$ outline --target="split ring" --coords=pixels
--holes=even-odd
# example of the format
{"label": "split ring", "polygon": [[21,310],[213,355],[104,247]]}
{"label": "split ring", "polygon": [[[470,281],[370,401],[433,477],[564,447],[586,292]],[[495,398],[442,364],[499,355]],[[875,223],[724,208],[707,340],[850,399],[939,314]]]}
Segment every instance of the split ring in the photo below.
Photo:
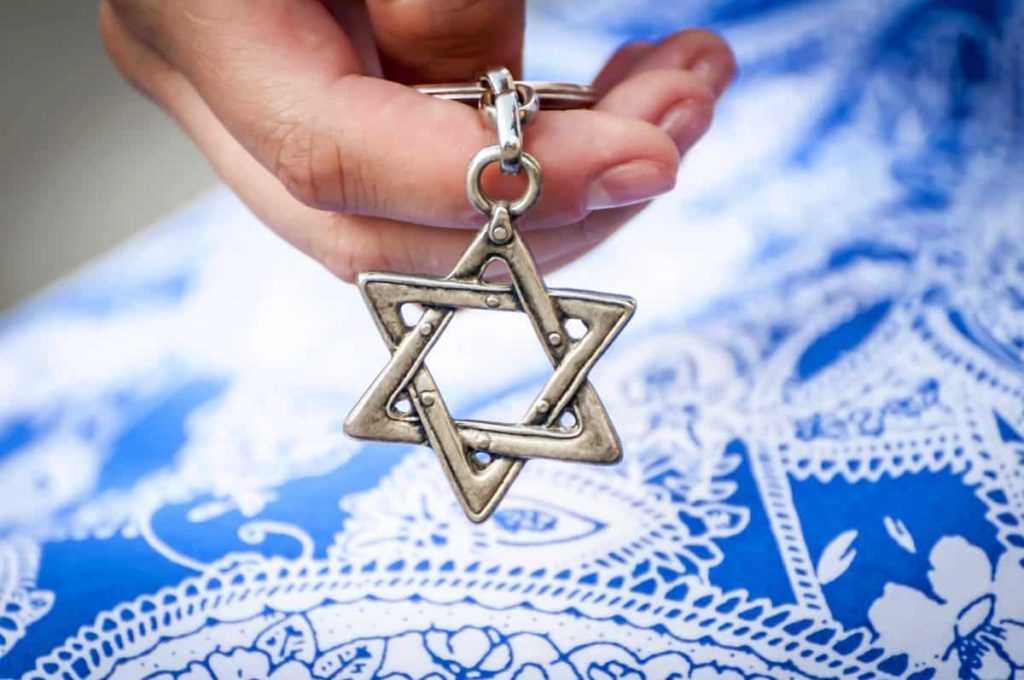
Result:
{"label": "split ring", "polygon": [[[528,102],[528,95],[531,90],[536,97],[538,109],[546,110],[560,110],[588,108],[594,105],[597,100],[596,90],[590,86],[573,84],[541,81],[515,81],[525,106]],[[413,86],[420,93],[475,106],[487,105],[490,90],[478,81],[461,83],[425,84]]]}

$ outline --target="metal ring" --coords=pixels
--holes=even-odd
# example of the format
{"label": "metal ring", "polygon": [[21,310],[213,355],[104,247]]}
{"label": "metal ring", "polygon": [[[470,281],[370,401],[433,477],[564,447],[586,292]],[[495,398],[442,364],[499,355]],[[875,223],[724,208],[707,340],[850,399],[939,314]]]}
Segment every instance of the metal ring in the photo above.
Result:
{"label": "metal ring", "polygon": [[[543,81],[517,81],[516,85],[526,85],[537,95],[540,110],[562,110],[582,108],[588,108],[597,102],[597,93],[591,86]],[[478,107],[489,90],[478,82],[425,84],[413,86],[421,93]]]}
{"label": "metal ring", "polygon": [[[525,126],[529,124],[540,109],[540,98],[531,87],[523,83],[516,83],[515,90],[518,96],[520,125]],[[479,109],[489,124],[496,125],[496,112],[493,93],[485,90],[479,102]]]}
{"label": "metal ring", "polygon": [[490,69],[480,77],[479,82],[482,87],[490,91],[493,95],[497,95],[507,91],[513,91],[515,86],[515,81],[510,71],[504,67]]}
{"label": "metal ring", "polygon": [[[500,146],[494,145],[484,148],[474,155],[468,166],[466,180],[466,192],[468,200],[483,214],[490,216],[497,202],[486,196],[481,187],[481,180],[484,169],[491,163],[500,162],[502,155]],[[517,217],[529,210],[539,197],[542,189],[541,169],[537,160],[530,153],[523,152],[521,156],[521,166],[526,169],[527,187],[522,196],[507,205],[509,213],[512,217]]]}

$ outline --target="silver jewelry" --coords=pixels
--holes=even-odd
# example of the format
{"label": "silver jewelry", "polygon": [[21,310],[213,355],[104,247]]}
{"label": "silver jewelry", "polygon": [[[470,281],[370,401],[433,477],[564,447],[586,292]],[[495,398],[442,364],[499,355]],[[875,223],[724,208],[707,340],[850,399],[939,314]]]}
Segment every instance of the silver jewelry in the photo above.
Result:
{"label": "silver jewelry", "polygon": [[[633,298],[574,290],[547,290],[526,245],[516,230],[515,220],[531,208],[540,195],[542,184],[540,163],[523,149],[522,130],[545,100],[530,84],[514,81],[507,69],[490,70],[477,86],[476,100],[495,126],[499,144],[482,149],[470,160],[466,182],[467,198],[488,220],[449,275],[443,279],[384,273],[366,273],[359,277],[359,287],[393,357],[346,418],[345,433],[356,438],[430,445],[435,450],[465,512],[472,521],[483,522],[492,513],[528,458],[608,464],[621,460],[621,443],[606,411],[586,375],[623,328],[636,310]],[[423,360],[459,308],[522,312],[528,315],[555,370],[519,424],[453,419]],[[481,172],[492,163],[499,163],[503,173],[526,173],[527,189],[513,202],[490,199],[481,188]],[[483,271],[494,258],[506,262],[513,285],[484,283]],[[409,302],[425,308],[415,325],[405,324],[400,309]],[[567,333],[566,322],[579,318],[587,332],[576,340]],[[405,414],[395,404],[407,399],[413,408]],[[560,424],[565,413],[573,414],[571,427]],[[490,454],[487,462],[481,462],[478,452]]]}
{"label": "silver jewelry", "polygon": [[[538,108],[556,110],[563,109],[588,108],[596,102],[596,91],[590,86],[574,84],[543,81],[517,81],[516,86],[520,91],[520,99],[528,110],[530,106],[529,98],[522,95],[527,92],[536,97]],[[473,105],[488,104],[494,93],[487,83],[486,77],[477,82],[434,84],[424,84],[414,86],[419,92],[441,98]],[[502,71],[507,73],[507,69],[494,69],[492,73]]]}

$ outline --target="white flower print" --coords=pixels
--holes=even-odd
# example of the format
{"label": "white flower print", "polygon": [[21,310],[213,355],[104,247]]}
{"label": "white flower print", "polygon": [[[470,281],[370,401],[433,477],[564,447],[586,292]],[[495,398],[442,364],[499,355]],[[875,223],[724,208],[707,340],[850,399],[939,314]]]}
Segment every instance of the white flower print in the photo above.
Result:
{"label": "white flower print", "polygon": [[905,585],[889,583],[867,613],[884,646],[905,650],[920,664],[939,666],[938,677],[959,677],[965,680],[1020,680],[1024,675],[1024,551],[1008,551],[1002,554],[994,571],[986,553],[960,536],[940,538],[929,555],[931,568],[928,573],[932,594],[927,594]]}

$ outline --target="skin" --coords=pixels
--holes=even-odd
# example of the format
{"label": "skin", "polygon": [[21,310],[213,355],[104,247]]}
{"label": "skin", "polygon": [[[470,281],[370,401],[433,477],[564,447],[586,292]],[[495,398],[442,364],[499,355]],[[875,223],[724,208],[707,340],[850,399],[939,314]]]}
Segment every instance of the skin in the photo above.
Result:
{"label": "skin", "polygon": [[[486,68],[504,64],[520,75],[526,0],[102,0],[99,25],[108,53],[124,76],[176,120],[250,209],[279,235],[348,282],[368,269],[445,275],[484,220],[465,199],[464,180],[468,159],[481,148],[495,143],[494,132],[471,107],[418,94],[408,84],[472,80]],[[520,224],[543,272],[560,267],[589,251],[635,215],[650,199],[674,187],[680,158],[708,130],[716,101],[734,77],[736,60],[718,36],[699,30],[683,30],[654,43],[631,43],[614,54],[593,82],[601,97],[593,110],[545,111],[526,129],[526,147],[543,165],[545,188],[542,198]],[[523,179],[502,177],[490,167],[484,185],[492,195],[514,197]]]}

